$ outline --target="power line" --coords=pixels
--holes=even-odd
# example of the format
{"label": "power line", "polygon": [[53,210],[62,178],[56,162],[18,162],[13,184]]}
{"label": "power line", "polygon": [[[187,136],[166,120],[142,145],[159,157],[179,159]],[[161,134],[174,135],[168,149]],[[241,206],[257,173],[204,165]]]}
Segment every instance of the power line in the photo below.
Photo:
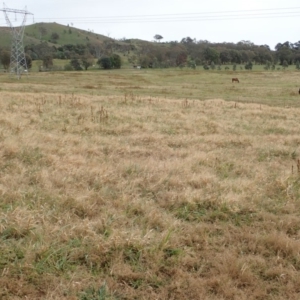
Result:
{"label": "power line", "polygon": [[[189,22],[212,21],[227,21],[234,20],[257,19],[265,19],[295,17],[300,17],[300,12],[292,13],[288,15],[248,15],[230,16],[226,16],[219,18],[215,17],[195,18],[165,19],[137,19],[129,20],[131,19],[113,20],[104,20],[98,19],[90,20],[92,19],[80,20],[76,20],[76,24],[101,24],[112,23],[116,24],[133,23],[156,23],[179,22]],[[65,19],[60,19],[61,21],[72,22],[72,19],[67,18]],[[38,19],[38,21],[46,20],[44,19]],[[47,19],[49,21],[51,19]],[[55,20],[58,21],[58,19]]]}
{"label": "power line", "polygon": [[178,22],[186,22],[209,21],[227,21],[234,20],[257,19],[296,17],[300,17],[300,7],[291,7],[289,8],[256,9],[248,10],[241,10],[221,11],[209,12],[187,13],[162,14],[152,15],[105,16],[97,17],[73,17],[51,18],[39,18],[35,21],[42,22],[45,20],[49,21],[57,21],[76,22],[76,24],[94,24],[113,23],[117,24],[124,23],[155,23]]}
{"label": "power line", "polygon": [[[154,17],[158,18],[162,17],[162,18],[174,16],[182,16],[203,15],[208,15],[221,14],[236,13],[241,14],[239,13],[256,12],[269,11],[296,10],[300,10],[300,7],[292,7],[288,8],[282,8],[264,9],[242,10],[220,11],[209,12],[187,13],[162,14],[140,15],[109,16],[89,17],[91,16],[85,17],[72,17],[67,19],[71,19],[75,20],[86,19],[108,19],[133,18],[141,18]],[[39,18],[42,19],[55,19],[57,20],[61,19],[65,19],[68,17],[60,18],[50,18],[46,17],[48,18]]]}
{"label": "power line", "polygon": [[74,17],[52,18],[39,18],[35,21],[42,22],[46,20],[50,22],[52,21],[73,22],[77,24],[99,24],[112,23],[117,24],[124,23],[159,23],[182,22],[192,22],[215,21],[247,20],[254,19],[289,18],[300,17],[300,7],[286,7],[284,8],[254,9],[248,10],[240,10],[220,11],[208,12],[186,13],[147,15],[110,16],[92,17]]}
{"label": "power line", "polygon": [[300,17],[300,7],[291,7],[289,8],[259,9],[247,10],[220,11],[212,12],[185,13],[169,14],[145,15],[114,16],[86,17],[76,17],[48,18],[38,18],[39,21],[47,20],[72,22],[74,20],[76,24],[113,23],[151,23],[180,22],[210,21],[216,21],[248,19],[258,19],[275,18],[296,17]]}

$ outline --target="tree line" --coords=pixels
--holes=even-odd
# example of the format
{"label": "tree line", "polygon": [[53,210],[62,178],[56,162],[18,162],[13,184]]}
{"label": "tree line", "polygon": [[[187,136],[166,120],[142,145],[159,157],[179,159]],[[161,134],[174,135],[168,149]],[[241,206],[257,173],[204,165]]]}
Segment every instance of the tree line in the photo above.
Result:
{"label": "tree line", "polygon": [[[252,42],[243,40],[237,43],[212,43],[206,40],[198,40],[186,37],[179,41],[175,41],[154,43],[145,41],[125,39],[117,40],[112,39],[97,43],[77,44],[69,44],[61,46],[53,46],[47,42],[43,42],[39,44],[25,46],[26,57],[28,68],[30,68],[32,60],[41,60],[43,63],[42,68],[50,70],[53,66],[53,59],[62,59],[68,61],[65,66],[65,70],[87,70],[96,61],[100,68],[108,69],[117,68],[121,68],[122,62],[127,61],[133,65],[138,65],[144,68],[150,68],[187,67],[194,68],[202,65],[204,69],[210,69],[221,68],[222,65],[242,65],[247,69],[251,69],[254,64],[265,65],[265,69],[275,69],[276,66],[281,66],[285,68],[293,64],[300,70],[300,41],[293,43],[289,42],[279,43],[275,46],[275,50],[271,50],[268,45],[256,45]],[[0,49],[0,59],[1,63],[5,69],[9,66],[10,57],[8,49]],[[156,39],[160,41],[163,36],[155,35]]]}

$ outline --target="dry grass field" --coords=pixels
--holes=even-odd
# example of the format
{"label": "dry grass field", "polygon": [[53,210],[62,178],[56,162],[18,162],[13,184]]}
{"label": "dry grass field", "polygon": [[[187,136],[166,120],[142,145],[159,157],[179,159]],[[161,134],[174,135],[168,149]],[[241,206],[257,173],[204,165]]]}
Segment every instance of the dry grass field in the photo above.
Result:
{"label": "dry grass field", "polygon": [[[300,299],[300,115],[299,72],[246,72],[234,73],[175,70],[165,71],[119,71],[114,72],[51,73],[33,74],[19,81],[0,75],[0,299],[70,299],[88,300],[119,299],[262,299]],[[231,84],[231,77],[239,77],[240,84]]]}

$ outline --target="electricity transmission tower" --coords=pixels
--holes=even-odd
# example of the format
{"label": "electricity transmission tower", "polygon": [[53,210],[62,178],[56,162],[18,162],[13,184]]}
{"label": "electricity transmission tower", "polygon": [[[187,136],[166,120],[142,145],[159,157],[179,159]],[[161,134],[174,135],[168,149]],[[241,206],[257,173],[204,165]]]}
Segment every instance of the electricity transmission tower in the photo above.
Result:
{"label": "electricity transmission tower", "polygon": [[[0,10],[4,12],[5,18],[8,25],[11,29],[12,38],[11,47],[10,70],[10,75],[16,75],[19,80],[24,71],[27,72],[27,66],[24,49],[23,44],[23,38],[25,29],[25,25],[27,17],[27,15],[34,15],[29,12],[25,9],[25,10],[12,9],[4,7],[4,8]],[[16,19],[17,14],[21,14],[23,16],[23,20],[20,26],[16,27],[13,25],[9,18],[9,13],[14,13]]]}

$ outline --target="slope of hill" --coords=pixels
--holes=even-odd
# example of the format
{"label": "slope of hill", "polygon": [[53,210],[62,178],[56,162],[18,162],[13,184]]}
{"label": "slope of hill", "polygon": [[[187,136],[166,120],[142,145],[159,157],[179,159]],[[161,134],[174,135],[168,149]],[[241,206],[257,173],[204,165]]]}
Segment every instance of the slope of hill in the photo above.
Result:
{"label": "slope of hill", "polygon": [[[24,39],[24,46],[34,44],[38,44],[45,41],[49,42],[53,44],[61,45],[72,44],[85,44],[88,42],[93,43],[102,42],[106,40],[111,40],[111,38],[98,34],[91,32],[68,26],[63,25],[56,23],[38,23],[26,26],[25,30]],[[10,36],[10,29],[7,27],[0,27],[0,48],[6,48],[10,46],[11,37]]]}

